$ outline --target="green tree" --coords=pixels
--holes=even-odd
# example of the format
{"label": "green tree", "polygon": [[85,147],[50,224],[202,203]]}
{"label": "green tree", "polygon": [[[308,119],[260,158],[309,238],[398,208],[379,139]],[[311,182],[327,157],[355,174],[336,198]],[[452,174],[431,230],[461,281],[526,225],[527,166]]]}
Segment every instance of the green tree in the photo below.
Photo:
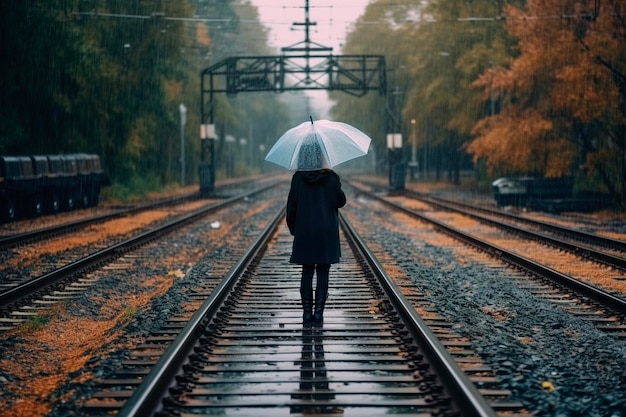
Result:
{"label": "green tree", "polygon": [[484,97],[472,88],[472,83],[479,74],[505,59],[510,45],[499,17],[502,12],[497,2],[456,0],[443,2],[431,2],[412,29],[411,38],[419,40],[410,57],[410,67],[412,71],[412,90],[405,110],[405,116],[415,121],[413,135],[416,145],[420,149],[423,169],[435,169],[438,179],[442,171],[447,171],[449,181],[458,183],[461,166],[467,166],[467,158],[463,147],[472,137],[472,129],[477,120],[486,115],[498,111],[498,99],[496,95]]}
{"label": "green tree", "polygon": [[372,147],[378,158],[377,168],[381,171],[385,165],[387,152],[386,147],[386,133],[406,133],[401,122],[401,112],[410,88],[409,81],[408,56],[414,42],[407,35],[406,17],[419,8],[419,0],[404,2],[399,5],[392,0],[380,0],[369,4],[364,13],[357,21],[352,31],[348,34],[343,50],[344,55],[385,55],[387,71],[386,75],[388,89],[383,96],[372,92],[362,97],[354,97],[341,92],[333,92],[330,97],[337,102],[330,111],[334,117],[352,124],[370,134],[373,140]]}
{"label": "green tree", "polygon": [[[231,174],[244,175],[260,169],[263,163],[264,153],[287,128],[286,121],[287,110],[275,93],[250,93],[233,97],[216,95],[215,125],[219,138],[216,149],[217,173],[218,177],[227,175],[227,164],[223,162],[232,158]],[[259,20],[258,10],[248,2],[240,0],[233,1],[213,0],[202,2],[198,1],[198,8],[204,17],[209,17],[208,32],[211,36],[210,64],[217,64],[232,56],[253,56],[276,55],[268,46],[268,31],[264,26],[251,23]],[[238,140],[235,145],[226,143],[227,134]],[[239,139],[246,139],[247,143],[243,146],[239,145]]]}
{"label": "green tree", "polygon": [[[248,2],[237,0],[184,0],[173,2],[155,2],[151,0],[116,1],[36,0],[25,2],[10,0],[0,5],[0,51],[12,64],[0,67],[0,153],[26,154],[68,152],[92,152],[100,154],[113,182],[127,189],[156,188],[179,180],[180,131],[179,106],[183,102],[187,106],[186,155],[187,178],[195,180],[199,151],[199,71],[215,60],[241,49],[240,53],[263,53],[267,41],[264,28],[254,20],[256,10]],[[222,106],[223,121],[235,129],[249,131],[249,126],[261,120],[280,120],[281,107],[271,99],[262,98],[234,106]],[[240,30],[240,14],[246,17],[245,30]]]}
{"label": "green tree", "polygon": [[[60,139],[73,129],[70,114],[74,107],[74,100],[80,92],[80,81],[76,75],[83,71],[81,36],[76,27],[69,22],[70,18],[65,1],[41,1],[25,2],[11,0],[0,4],[0,53],[4,58],[5,64],[0,67],[0,148],[3,153],[19,153],[26,149],[32,153],[47,152],[53,150],[65,150]],[[80,138],[70,135],[70,141],[82,142]]]}

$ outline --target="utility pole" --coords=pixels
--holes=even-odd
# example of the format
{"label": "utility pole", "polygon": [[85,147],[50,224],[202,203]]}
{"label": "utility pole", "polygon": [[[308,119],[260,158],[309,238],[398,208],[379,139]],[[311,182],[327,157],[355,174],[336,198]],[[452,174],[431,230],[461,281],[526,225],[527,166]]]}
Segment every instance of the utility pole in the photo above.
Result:
{"label": "utility pole", "polygon": [[186,121],[186,112],[187,110],[184,104],[179,104],[181,132],[180,131],[181,139],[181,154],[180,158],[181,170],[181,187],[185,187],[185,168],[186,170],[185,163],[185,135],[184,133]]}

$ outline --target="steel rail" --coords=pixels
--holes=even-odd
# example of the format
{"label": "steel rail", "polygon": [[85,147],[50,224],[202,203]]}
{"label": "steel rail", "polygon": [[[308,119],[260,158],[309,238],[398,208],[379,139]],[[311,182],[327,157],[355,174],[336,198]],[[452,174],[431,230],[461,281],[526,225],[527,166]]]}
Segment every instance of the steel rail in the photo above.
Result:
{"label": "steel rail", "polygon": [[545,277],[570,289],[586,297],[612,309],[622,314],[626,314],[626,299],[618,297],[593,286],[580,281],[559,272],[553,269],[516,254],[506,249],[489,243],[474,237],[458,229],[452,227],[394,203],[376,195],[360,190],[365,193],[370,197],[379,201],[410,216],[431,224],[440,230],[459,240],[463,241],[473,246],[505,261],[515,266],[540,276]]}
{"label": "steel rail", "polygon": [[[278,225],[284,219],[284,208],[268,225],[246,252],[244,256],[233,266],[225,277],[180,332],[151,369],[140,385],[125,402],[117,416],[124,417],[140,417],[157,414],[165,410],[162,399],[166,396],[181,368],[188,360],[189,354],[193,352],[210,320],[221,308],[243,277],[244,273],[273,236]],[[440,374],[446,388],[451,393],[460,415],[468,417],[493,417],[497,415],[478,391],[456,364],[443,345],[428,328],[407,300],[393,302],[403,295],[387,278],[382,278],[382,284],[407,327],[425,354],[432,357],[431,364],[443,363],[433,367]],[[369,252],[346,220],[342,217],[341,224],[349,239],[354,240],[353,246],[366,262],[370,263],[370,269],[377,278],[386,277],[384,270],[380,264],[371,256],[363,255]],[[401,404],[403,400],[393,400],[388,405]],[[237,406],[241,407],[255,406],[245,402]],[[238,368],[234,367],[230,370],[236,373]],[[357,403],[344,403],[355,407]],[[286,359],[289,363],[294,360]],[[244,362],[248,359],[242,358]]]}
{"label": "steel rail", "polygon": [[[410,196],[444,209],[449,210],[469,216],[485,224],[488,224],[506,230],[511,233],[530,238],[534,240],[540,240],[547,244],[554,246],[605,264],[611,266],[626,270],[626,258],[612,255],[587,246],[573,243],[538,232],[529,230],[513,225],[485,217],[479,214],[466,211],[464,210],[482,211],[505,218],[510,217],[504,214],[495,212],[465,204],[453,202],[433,201],[432,197],[425,197],[411,192]],[[530,225],[556,231],[562,235],[568,235],[575,239],[583,239],[590,241],[589,237],[594,236],[594,242],[601,242],[600,245],[610,248],[610,243],[614,243],[613,247],[621,248],[625,243],[610,239],[546,223],[530,220],[525,223]],[[512,218],[516,220],[523,221],[528,220],[517,216],[510,216]],[[465,208],[460,210],[454,206]]]}
{"label": "steel rail", "polygon": [[[513,220],[531,226],[547,230],[556,234],[564,235],[576,240],[585,241],[600,246],[611,249],[617,249],[621,251],[626,251],[626,242],[558,225],[529,218],[511,213],[506,213],[500,210],[477,206],[458,201],[454,201],[439,197],[434,196],[411,190],[403,190],[401,195],[425,201],[429,204],[454,211],[460,211],[457,207],[461,207],[464,214],[474,216],[478,219],[492,221],[474,213],[480,213]],[[370,181],[357,180],[360,182],[368,185],[372,187],[380,187],[380,184]],[[357,188],[354,184],[350,184],[354,187]]]}
{"label": "steel rail", "polygon": [[[492,221],[476,214],[469,213],[466,211],[472,211],[505,218],[509,219],[532,226],[548,230],[554,233],[571,237],[578,240],[583,240],[602,247],[626,251],[626,242],[617,240],[570,228],[537,220],[531,219],[525,217],[488,208],[475,206],[461,202],[451,201],[436,197],[428,196],[418,192],[412,191],[405,191],[405,195],[426,201],[430,204],[436,205],[448,209],[458,211],[455,207],[460,207],[464,209],[464,213],[474,216],[479,219],[484,219],[488,221]],[[619,258],[622,264],[626,263],[623,258]],[[496,222],[498,225],[503,223]],[[585,247],[584,250],[589,250]],[[602,253],[597,251],[593,252]]]}
{"label": "steel rail", "polygon": [[0,238],[0,250],[57,235],[65,234],[91,225],[123,217],[144,211],[196,198],[200,196],[199,192],[187,195],[143,204],[127,209],[118,209],[110,213],[98,215],[77,221],[11,235]]}
{"label": "steel rail", "polygon": [[345,216],[341,214],[340,222],[345,232],[354,244],[356,250],[366,261],[384,289],[390,301],[402,319],[413,337],[420,342],[419,345],[443,381],[444,385],[459,406],[459,412],[464,416],[494,417],[497,415],[478,390],[456,363],[444,346],[416,311],[410,302],[403,294],[386,272],[383,267],[358,234]]}
{"label": "steel rail", "polygon": [[284,218],[285,209],[283,207],[247,250],[243,257],[234,265],[220,284],[194,315],[157,362],[141,384],[121,409],[118,415],[122,417],[143,417],[151,415],[161,407],[161,399],[166,392],[173,378],[186,360],[202,333],[201,329],[206,323],[206,318],[212,317],[228,296],[230,292],[240,278],[242,274],[270,239],[275,231],[279,222]]}
{"label": "steel rail", "polygon": [[[21,233],[0,237],[0,250],[9,248],[50,237],[64,234],[81,229],[93,224],[96,224],[148,210],[179,203],[184,201],[196,199],[201,197],[203,193],[195,192],[184,195],[156,200],[130,208],[114,210],[113,212],[94,216],[80,220]],[[225,186],[228,187],[232,186],[232,183]]]}
{"label": "steel rail", "polygon": [[208,214],[278,185],[273,183],[257,189],[202,208],[180,218],[172,221],[153,229],[101,250],[55,270],[33,279],[11,289],[0,293],[0,309],[21,299],[27,297],[55,284],[72,275],[106,261],[120,256],[130,249],[146,243],[185,225],[194,222]]}

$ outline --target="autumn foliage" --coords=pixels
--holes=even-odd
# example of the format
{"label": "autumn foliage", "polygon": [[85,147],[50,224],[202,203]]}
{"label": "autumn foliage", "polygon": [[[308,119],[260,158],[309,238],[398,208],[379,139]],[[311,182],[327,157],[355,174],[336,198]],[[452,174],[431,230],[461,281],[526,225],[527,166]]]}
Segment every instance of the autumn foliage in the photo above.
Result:
{"label": "autumn foliage", "polygon": [[626,127],[626,0],[471,0],[421,1],[372,0],[364,16],[358,20],[344,47],[348,53],[380,53],[386,55],[388,91],[385,102],[368,97],[358,101],[338,96],[334,113],[348,120],[358,121],[370,132],[375,126],[386,127],[390,120],[401,117],[408,159],[417,158],[421,174],[427,176],[448,171],[448,178],[456,182],[459,170],[473,167],[478,177],[486,182],[501,176],[573,177],[578,191],[607,191],[626,207]]}
{"label": "autumn foliage", "polygon": [[483,161],[490,172],[500,174],[518,173],[552,177],[571,175],[596,179],[620,201],[624,203],[626,100],[626,16],[626,1],[590,1],[530,0],[525,9],[509,6],[504,9],[507,31],[518,40],[517,54],[501,67],[487,69],[473,84],[483,90],[485,101],[495,95],[502,104],[502,111],[479,121],[474,128],[475,139],[466,146],[476,162]]}

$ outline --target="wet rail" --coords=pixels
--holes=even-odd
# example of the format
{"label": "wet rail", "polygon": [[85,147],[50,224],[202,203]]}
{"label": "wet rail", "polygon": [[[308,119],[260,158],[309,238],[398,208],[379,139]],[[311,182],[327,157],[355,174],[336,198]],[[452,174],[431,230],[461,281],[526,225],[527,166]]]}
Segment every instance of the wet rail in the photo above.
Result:
{"label": "wet rail", "polygon": [[[556,247],[597,262],[626,271],[626,242],[546,222],[536,220],[499,210],[442,198],[410,190],[403,190],[402,195],[425,203],[435,208],[463,214],[485,224],[491,225],[516,235],[524,237]],[[380,184],[363,181],[358,181],[375,189],[380,188]],[[355,182],[351,185],[363,192]],[[373,195],[379,195],[375,192],[369,193]]]}
{"label": "wet rail", "polygon": [[137,213],[148,210],[169,205],[175,204],[200,198],[200,194],[194,192],[193,194],[156,201],[138,205],[130,208],[117,209],[105,214],[101,214],[75,221],[60,224],[44,228],[14,234],[6,236],[0,238],[0,250],[16,246],[23,245],[52,237],[70,233],[91,225],[126,216],[131,216]]}
{"label": "wet rail", "polygon": [[[359,188],[361,193],[407,215],[433,225],[439,230],[467,244],[492,255],[505,262],[531,274],[555,286],[549,293],[548,297],[560,303],[565,301],[579,312],[575,314],[588,316],[590,320],[596,323],[597,327],[621,338],[626,338],[625,326],[626,304],[626,299],[620,296],[612,294],[602,289],[576,279],[504,248],[490,243],[471,234],[450,226],[417,211],[406,208],[390,200]],[[545,285],[541,285],[537,293],[546,293]]]}
{"label": "wet rail", "polygon": [[236,260],[224,279],[187,323],[173,323],[130,355],[128,361],[106,388],[85,404],[87,415],[107,414],[117,409],[120,416],[268,415],[327,415],[336,414],[366,416],[389,414],[421,416],[496,416],[493,406],[500,401],[506,403],[506,392],[491,391],[487,400],[458,366],[443,345],[393,283],[347,221],[343,219],[342,262],[331,269],[331,289],[322,325],[315,326],[302,323],[299,288],[299,266],[287,263],[292,243],[280,212],[241,259]]}
{"label": "wet rail", "polygon": [[159,238],[173,231],[191,223],[211,213],[229,206],[237,202],[276,186],[279,183],[269,183],[261,187],[203,207],[118,243],[112,245],[40,276],[12,286],[5,285],[5,289],[0,292],[0,321],[9,326],[19,324],[24,318],[21,313],[14,317],[15,309],[32,302],[32,298],[41,298],[59,288],[66,288],[73,282],[79,279],[81,273],[111,260],[117,258],[139,246]]}
{"label": "wet rail", "polygon": [[[453,201],[408,190],[404,192],[406,196],[426,201],[430,204],[438,206],[446,209],[462,212],[469,215],[474,215],[478,219],[489,221],[488,216],[494,218],[501,218],[507,223],[513,221],[527,227],[531,227],[548,232],[556,236],[561,236],[570,240],[582,242],[604,248],[626,252],[626,242],[558,225],[529,218],[500,210],[478,206],[457,201]],[[523,234],[524,229],[513,227],[510,229]],[[582,252],[584,248],[571,246],[576,250]],[[493,222],[497,225],[503,223],[499,222]],[[555,238],[554,242],[559,242]],[[623,268],[623,262],[620,263]],[[551,239],[548,235],[546,238]]]}
{"label": "wet rail", "polygon": [[[531,237],[537,240],[542,240],[547,243],[620,268],[626,268],[626,260],[623,256],[626,252],[626,242],[556,224],[534,219],[503,210],[440,197],[407,189],[400,192],[403,196],[424,202],[434,207],[464,214],[485,223],[507,229],[511,232],[523,236]],[[378,193],[382,187],[380,183],[358,179],[353,185],[358,188],[357,183],[364,184],[373,189],[372,193]],[[610,251],[615,254],[603,253],[603,249]]]}
{"label": "wet rail", "polygon": [[[114,209],[106,213],[99,214],[73,221],[63,222],[53,226],[17,233],[0,236],[0,250],[5,250],[12,247],[25,245],[53,237],[71,233],[92,225],[123,217],[135,215],[145,211],[174,205],[203,198],[202,194],[198,192],[194,192],[189,194],[164,198],[123,208]],[[236,187],[239,183],[230,183],[218,188],[217,193],[222,193],[229,188]],[[240,184],[250,184],[249,179]]]}
{"label": "wet rail", "polygon": [[[482,222],[505,230],[510,233],[522,236],[554,246],[604,264],[626,270],[626,242],[597,235],[557,225],[539,221],[495,210],[478,207],[473,205],[436,198],[409,191],[405,195],[425,202],[436,207],[461,213]],[[617,251],[619,255],[609,253],[605,250]],[[512,224],[513,221],[519,225]]]}

